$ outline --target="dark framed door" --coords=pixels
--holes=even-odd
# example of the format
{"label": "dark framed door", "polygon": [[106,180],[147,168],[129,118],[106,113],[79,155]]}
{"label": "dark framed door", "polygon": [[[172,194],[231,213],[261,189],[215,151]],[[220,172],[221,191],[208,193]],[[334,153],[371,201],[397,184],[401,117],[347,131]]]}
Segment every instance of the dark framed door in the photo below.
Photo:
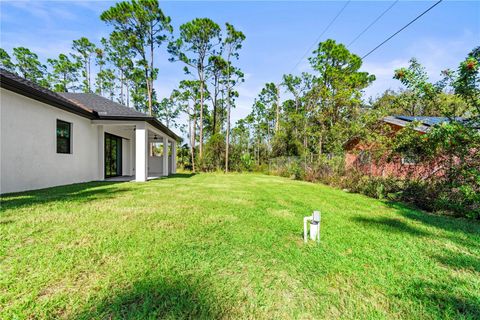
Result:
{"label": "dark framed door", "polygon": [[105,132],[104,146],[105,152],[105,178],[113,177],[122,175],[122,138]]}

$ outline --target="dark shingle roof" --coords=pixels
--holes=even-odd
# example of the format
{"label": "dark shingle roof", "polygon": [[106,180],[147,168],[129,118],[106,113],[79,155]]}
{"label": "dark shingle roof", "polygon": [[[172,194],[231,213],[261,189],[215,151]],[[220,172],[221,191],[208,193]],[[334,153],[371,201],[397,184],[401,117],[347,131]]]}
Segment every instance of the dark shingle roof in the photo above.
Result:
{"label": "dark shingle roof", "polygon": [[96,114],[98,119],[111,120],[141,120],[149,122],[150,124],[164,132],[171,137],[180,141],[180,137],[164,125],[157,119],[128,107],[93,93],[60,93],[60,95],[78,105],[92,109]]}
{"label": "dark shingle roof", "polygon": [[[402,127],[404,127],[408,125],[411,121],[408,121],[397,116],[388,116],[383,119],[384,123],[385,122],[396,125]],[[421,124],[417,126],[414,129],[420,132],[427,132],[429,128],[430,127],[423,124]]]}
{"label": "dark shingle roof", "polygon": [[90,108],[98,113],[99,118],[112,117],[130,117],[149,118],[149,116],[143,113],[137,111],[133,109],[96,94],[90,93],[58,93],[63,97],[77,104]]}
{"label": "dark shingle roof", "polygon": [[415,129],[422,132],[426,132],[432,127],[443,123],[447,123],[452,121],[456,121],[461,123],[473,125],[474,128],[480,128],[480,123],[478,123],[478,120],[473,119],[469,119],[458,117],[453,119],[446,117],[440,117],[418,116],[406,116],[401,115],[397,116],[389,116],[382,119],[386,122],[401,126],[403,127],[413,122],[418,122],[419,124]]}
{"label": "dark shingle roof", "polygon": [[[418,116],[395,116],[396,118],[410,122],[417,121],[427,126],[432,126],[444,123],[450,121],[450,119],[446,117],[438,117]],[[462,121],[464,120],[460,118],[456,120]]]}
{"label": "dark shingle roof", "polygon": [[118,120],[139,120],[147,122],[176,140],[180,140],[180,137],[161,123],[158,119],[137,111],[93,93],[56,93],[37,84],[8,71],[4,69],[0,68],[0,86],[6,89],[36,100],[75,114],[91,119]]}
{"label": "dark shingle roof", "polygon": [[36,100],[82,116],[90,118],[96,118],[91,109],[77,105],[78,104],[73,103],[59,94],[45,88],[33,82],[19,76],[4,69],[0,68],[0,85],[1,87]]}

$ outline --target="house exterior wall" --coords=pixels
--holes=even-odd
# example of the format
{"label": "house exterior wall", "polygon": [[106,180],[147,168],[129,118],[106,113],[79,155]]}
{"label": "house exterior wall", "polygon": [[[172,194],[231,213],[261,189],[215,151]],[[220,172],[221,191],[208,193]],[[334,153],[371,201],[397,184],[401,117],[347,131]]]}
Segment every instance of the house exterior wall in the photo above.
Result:
{"label": "house exterior wall", "polygon": [[162,175],[163,173],[163,156],[149,156],[148,159],[148,171],[149,175]]}
{"label": "house exterior wall", "polygon": [[[122,137],[122,175],[132,176],[136,174],[136,160],[137,138],[134,129],[139,127],[164,134],[144,121],[91,120],[24,96],[0,87],[0,194],[38,189],[75,183],[85,182],[104,179],[104,134],[109,133]],[[71,154],[58,154],[56,144],[57,140],[56,133],[57,119],[71,123]],[[162,157],[151,160],[152,171],[156,173],[163,173]],[[144,160],[150,160],[147,153]]]}
{"label": "house exterior wall", "polygon": [[[374,150],[375,146],[366,146],[359,142],[348,148],[345,158],[345,166],[347,170],[356,170],[371,176],[382,177],[411,178],[420,179],[432,176],[442,176],[445,172],[443,165],[445,159],[438,158],[428,163],[403,163],[401,157],[396,157],[393,159],[389,159],[385,156],[374,159],[370,157],[361,156],[362,152],[371,152],[368,150]],[[397,134],[403,127],[388,123],[391,129],[391,135]],[[418,135],[426,133],[419,131]],[[364,158],[370,158],[367,162]]]}
{"label": "house exterior wall", "polygon": [[[0,144],[0,193],[7,193],[102,179],[104,177],[99,177],[98,134],[97,126],[93,125],[89,119],[56,108],[2,88],[0,92],[0,129],[1,135]],[[56,148],[56,119],[72,123],[72,154],[58,154]]]}
{"label": "house exterior wall", "polygon": [[402,163],[401,158],[396,158],[389,161],[384,158],[382,158],[365,162],[359,154],[357,149],[357,152],[351,151],[346,154],[345,161],[346,169],[353,169],[361,172],[367,175],[379,177],[394,177],[403,179],[406,178],[413,178],[417,179],[426,178],[432,176],[442,176],[445,171],[440,160],[429,163],[411,164]]}

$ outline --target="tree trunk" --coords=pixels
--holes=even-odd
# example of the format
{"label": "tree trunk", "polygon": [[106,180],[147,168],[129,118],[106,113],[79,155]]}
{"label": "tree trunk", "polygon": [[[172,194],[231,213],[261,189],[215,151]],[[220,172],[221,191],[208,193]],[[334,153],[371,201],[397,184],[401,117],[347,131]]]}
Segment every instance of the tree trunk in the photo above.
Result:
{"label": "tree trunk", "polygon": [[153,104],[152,100],[153,90],[153,83],[154,63],[154,44],[152,26],[150,23],[150,38],[151,36],[150,43],[150,73],[147,82],[149,82],[149,86],[148,90],[149,94],[149,110],[150,116],[153,116],[152,104]]}
{"label": "tree trunk", "polygon": [[153,114],[152,107],[152,93],[150,85],[150,81],[148,79],[146,83],[147,87],[147,91],[148,107],[148,111],[150,116],[154,115]]}
{"label": "tree trunk", "polygon": [[[102,67],[100,64],[99,71],[100,75],[99,84],[99,94],[102,95],[102,91],[103,87],[102,78],[101,71],[102,73]],[[97,76],[98,78],[98,75]]]}
{"label": "tree trunk", "polygon": [[194,114],[192,131],[191,138],[191,149],[192,167],[192,171],[195,172],[195,151],[196,125],[196,121],[195,106],[193,106],[193,112]]}
{"label": "tree trunk", "polygon": [[213,102],[213,125],[212,134],[216,134],[217,132],[217,115],[218,111],[217,108],[218,98],[217,100],[218,92],[218,86],[219,86],[217,77],[216,76],[215,84]]}
{"label": "tree trunk", "polygon": [[124,94],[124,78],[123,71],[120,70],[121,84],[121,93],[120,91],[121,102],[124,106],[125,105]]}
{"label": "tree trunk", "polygon": [[89,92],[90,94],[91,90],[90,73],[90,58],[88,58],[87,66],[86,70],[87,84],[87,92]]}
{"label": "tree trunk", "polygon": [[150,84],[150,79],[149,75],[148,66],[145,66],[145,75],[147,91],[147,99],[149,115],[152,116],[153,112],[152,111],[152,93]]}
{"label": "tree trunk", "polygon": [[[229,148],[230,128],[230,116],[231,108],[229,98],[226,99],[228,99],[227,106],[227,115],[226,134],[226,144],[225,163],[225,172],[228,172],[229,170],[228,163],[229,165]],[[229,97],[229,93],[228,91],[228,95]]]}
{"label": "tree trunk", "polygon": [[128,79],[125,83],[126,91],[126,104],[128,108],[129,106],[129,100],[130,98],[129,93],[130,89],[128,83]]}
{"label": "tree trunk", "polygon": [[226,143],[225,164],[225,172],[228,173],[229,169],[228,165],[229,163],[229,150],[230,128],[230,114],[231,110],[230,93],[230,55],[231,51],[228,52],[227,65],[227,114],[226,135]]}
{"label": "tree trunk", "polygon": [[322,133],[319,138],[319,158],[322,154],[323,142],[323,138]]}
{"label": "tree trunk", "polygon": [[200,126],[199,131],[200,129],[199,136],[199,153],[200,161],[203,157],[203,120],[204,100],[204,90],[203,75],[201,76],[200,85]]}
{"label": "tree trunk", "polygon": [[279,129],[280,111],[279,91],[279,87],[277,90],[276,113],[276,118],[275,129],[275,133],[277,133]]}

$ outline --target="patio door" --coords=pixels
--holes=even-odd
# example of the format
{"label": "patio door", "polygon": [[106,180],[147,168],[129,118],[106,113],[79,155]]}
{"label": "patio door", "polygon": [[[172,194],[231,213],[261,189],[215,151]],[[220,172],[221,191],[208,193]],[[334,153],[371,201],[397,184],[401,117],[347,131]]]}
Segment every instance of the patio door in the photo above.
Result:
{"label": "patio door", "polygon": [[122,175],[122,138],[105,132],[105,141],[104,145],[105,151],[105,178],[113,177]]}

